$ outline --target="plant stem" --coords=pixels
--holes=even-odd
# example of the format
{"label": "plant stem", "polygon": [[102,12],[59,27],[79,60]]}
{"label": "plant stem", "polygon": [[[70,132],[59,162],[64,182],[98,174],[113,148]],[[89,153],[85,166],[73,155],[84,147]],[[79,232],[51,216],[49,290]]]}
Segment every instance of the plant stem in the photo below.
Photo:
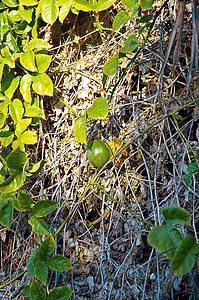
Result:
{"label": "plant stem", "polygon": [[27,269],[25,269],[25,270],[14,278],[8,282],[0,286],[0,290],[1,289],[8,285],[22,276],[22,275],[26,273]]}
{"label": "plant stem", "polygon": [[146,37],[144,41],[134,56],[127,65],[123,71],[120,77],[114,86],[111,93],[110,97],[108,101],[109,104],[117,87],[120,82],[124,76],[129,67],[130,67],[137,57],[145,45],[149,38],[154,25],[163,8],[165,7],[168,1],[169,0],[166,0],[161,7],[156,13],[153,19],[153,21],[154,22],[150,23],[148,32]]}
{"label": "plant stem", "polygon": [[155,227],[155,225],[151,223],[146,221],[138,216],[131,210],[127,207],[121,202],[115,199],[106,192],[101,185],[95,182],[94,184],[98,186],[99,186],[99,187],[107,197],[111,199],[113,201],[119,204],[123,207],[131,214],[140,221],[150,226]]}
{"label": "plant stem", "polygon": [[79,116],[67,103],[63,100],[54,92],[54,96],[68,108],[78,119],[79,117]]}
{"label": "plant stem", "polygon": [[172,116],[176,125],[177,128],[179,132],[189,147],[193,154],[195,158],[197,164],[198,170],[199,168],[199,162],[197,156],[197,155],[193,149],[189,142],[186,138],[182,131],[180,129],[177,121],[173,112]]}

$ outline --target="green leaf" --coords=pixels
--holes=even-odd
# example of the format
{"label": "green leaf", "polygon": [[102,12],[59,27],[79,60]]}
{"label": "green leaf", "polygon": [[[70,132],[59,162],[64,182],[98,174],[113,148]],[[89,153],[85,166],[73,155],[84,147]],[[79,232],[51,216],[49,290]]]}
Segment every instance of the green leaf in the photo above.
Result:
{"label": "green leaf", "polygon": [[140,0],[142,9],[146,10],[151,9],[153,4],[154,0]]}
{"label": "green leaf", "polygon": [[42,286],[39,282],[33,279],[30,286],[30,292],[31,300],[42,300],[46,299],[46,296],[45,291]]}
{"label": "green leaf", "polygon": [[131,17],[128,12],[127,12],[123,10],[119,11],[119,12],[114,19],[112,26],[113,30],[114,31],[118,30],[120,27],[121,26],[125,23],[131,19]]}
{"label": "green leaf", "polygon": [[183,238],[179,244],[176,250],[171,266],[171,272],[172,272],[174,276],[182,276],[186,274],[194,267],[196,260],[196,256],[199,252],[199,246],[196,242],[194,237],[192,236],[188,236],[184,238]]}
{"label": "green leaf", "polygon": [[30,23],[32,20],[33,9],[26,9],[28,10],[24,10],[20,12],[21,17],[28,23]]}
{"label": "green leaf", "polygon": [[33,90],[38,94],[42,95],[53,96],[53,84],[50,78],[46,73],[41,73],[43,74],[37,74],[36,76],[32,76],[33,80]]}
{"label": "green leaf", "polygon": [[46,41],[42,39],[33,39],[28,45],[26,49],[27,51],[29,50],[38,49],[36,50],[47,49],[52,48],[52,45],[51,45]]}
{"label": "green leaf", "polygon": [[121,0],[121,3],[125,6],[129,8],[131,10],[135,9],[137,3],[139,3],[139,1],[137,0]]}
{"label": "green leaf", "polygon": [[16,124],[15,135],[18,137],[27,129],[30,124],[31,124],[32,120],[31,118],[26,118],[28,119],[23,118],[25,119],[22,119]]}
{"label": "green leaf", "polygon": [[112,56],[105,64],[103,68],[103,73],[108,76],[110,76],[117,72],[119,68],[119,54],[118,52]]}
{"label": "green leaf", "polygon": [[2,207],[1,205],[0,212],[0,223],[9,230],[11,226],[12,222],[13,214],[13,207],[12,202],[9,202],[5,203]]}
{"label": "green leaf", "polygon": [[7,115],[7,113],[3,112],[0,108],[0,129],[4,126]]}
{"label": "green leaf", "polygon": [[94,0],[90,1],[86,0],[75,0],[74,5],[76,9],[81,10],[86,12],[91,11],[102,11],[108,8],[113,5],[116,1],[117,0]]}
{"label": "green leaf", "polygon": [[[153,247],[160,252],[166,251],[167,250],[176,246],[178,246],[179,242],[182,240],[182,236],[180,232],[175,228],[173,228],[170,230],[165,226],[156,226],[158,227],[154,227],[149,233],[147,239],[148,243]],[[175,249],[164,253],[164,256],[167,256],[165,257],[172,259],[174,255],[175,251]]]}
{"label": "green leaf", "polygon": [[41,14],[44,21],[47,23],[52,25],[56,20],[58,16],[58,6],[56,2],[56,0],[42,0]]}
{"label": "green leaf", "polygon": [[6,41],[8,46],[9,44],[9,49],[14,52],[15,52],[15,53],[19,51],[19,49],[16,38],[14,37],[12,32],[10,31],[9,31],[6,37]]}
{"label": "green leaf", "polygon": [[40,173],[40,172],[44,166],[45,162],[45,160],[42,160],[32,166],[29,167],[27,171],[26,169],[26,175],[29,176],[35,175],[39,173]]}
{"label": "green leaf", "polygon": [[[0,193],[8,193],[16,191],[23,185],[23,173],[18,171],[17,171],[13,174],[2,183],[0,185]],[[25,181],[25,177],[24,175],[24,179]]]}
{"label": "green leaf", "polygon": [[5,47],[1,49],[1,54],[4,58],[4,64],[7,64],[10,68],[14,68],[15,66],[15,60],[14,56],[10,53],[9,49],[6,45]]}
{"label": "green leaf", "polygon": [[51,233],[42,243],[39,249],[38,254],[40,259],[45,262],[49,260],[49,256],[54,252],[55,246],[55,242],[53,237]]}
{"label": "green leaf", "polygon": [[18,147],[10,153],[7,159],[7,164],[8,168],[15,170],[22,171],[23,171],[24,164],[25,164],[28,158],[27,153],[21,150],[20,147]]}
{"label": "green leaf", "polygon": [[27,272],[32,278],[35,274],[34,267],[34,261],[35,257],[37,254],[39,249],[36,249],[32,251],[30,256],[29,259],[28,263],[27,264]]}
{"label": "green leaf", "polygon": [[30,297],[30,285],[25,285],[23,291],[22,289],[22,293],[21,296],[26,297]]}
{"label": "green leaf", "polygon": [[15,0],[2,0],[2,2],[6,5],[10,7],[14,7],[18,6],[18,2]]}
{"label": "green leaf", "polygon": [[0,140],[3,147],[7,147],[12,141],[14,137],[14,133],[9,131],[9,127],[6,125],[5,127],[0,130]]}
{"label": "green leaf", "polygon": [[61,255],[55,255],[51,257],[50,260],[47,261],[46,264],[49,268],[53,269],[53,270],[62,272],[63,271],[67,271],[71,269],[72,268],[72,264],[71,264],[70,260],[69,260],[65,257]]}
{"label": "green leaf", "polygon": [[17,88],[19,84],[19,79],[20,77],[18,76],[16,77],[12,80],[11,84],[7,90],[6,89],[5,94],[10,100],[13,96],[13,95]]}
{"label": "green leaf", "polygon": [[19,2],[23,5],[29,6],[33,6],[37,4],[37,0],[19,0]]}
{"label": "green leaf", "polygon": [[41,235],[46,235],[50,233],[50,231],[48,227],[45,222],[41,219],[35,216],[33,216],[29,219],[28,223],[31,225],[34,232]]}
{"label": "green leaf", "polygon": [[51,61],[51,57],[53,56],[42,54],[36,54],[36,62],[37,68],[39,73],[43,73],[49,68]]}
{"label": "green leaf", "polygon": [[14,151],[17,147],[20,147],[22,151],[25,151],[25,148],[23,143],[20,139],[18,139],[14,141],[13,140],[12,147]]}
{"label": "green leaf", "polygon": [[60,287],[56,288],[49,293],[51,294],[49,294],[47,299],[50,300],[66,300],[70,299],[71,295],[72,297],[73,291],[71,289],[65,286]]}
{"label": "green leaf", "polygon": [[198,170],[198,169],[197,165],[193,163],[189,163],[187,169],[188,172],[197,172]]}
{"label": "green leaf", "polygon": [[34,270],[35,268],[35,274],[38,280],[44,284],[45,285],[46,285],[48,274],[48,269],[46,265],[42,262],[36,264]]}
{"label": "green leaf", "polygon": [[132,34],[126,41],[123,48],[120,49],[120,52],[125,53],[131,52],[132,51],[137,48],[138,44],[138,42],[137,38],[135,34]]}
{"label": "green leaf", "polygon": [[39,117],[40,118],[45,119],[45,115],[43,111],[43,110],[36,106],[32,105],[33,106],[29,106],[25,108],[25,112],[24,116],[27,117],[31,117],[31,118],[35,117]]}
{"label": "green leaf", "polygon": [[74,134],[77,142],[79,143],[83,143],[87,145],[87,138],[86,121],[86,114],[84,114],[84,115],[80,117],[75,121],[74,130]]}
{"label": "green leaf", "polygon": [[163,214],[165,218],[166,222],[173,225],[174,224],[185,225],[189,223],[190,223],[191,219],[191,215],[184,209],[178,206],[169,206],[163,210]]}
{"label": "green leaf", "polygon": [[68,3],[64,5],[60,8],[59,15],[59,20],[62,24],[64,20],[67,16],[70,10],[71,5],[72,4]]}
{"label": "green leaf", "polygon": [[58,207],[59,203],[59,202],[47,200],[42,200],[38,202],[34,205],[33,214],[38,217],[43,217],[52,212]]}
{"label": "green leaf", "polygon": [[14,123],[18,123],[22,118],[24,111],[23,105],[21,101],[22,100],[16,99],[15,99],[10,103],[9,108],[9,112],[14,122]]}
{"label": "green leaf", "polygon": [[186,185],[189,186],[191,181],[191,177],[193,176],[193,173],[190,173],[186,174],[184,177],[183,175],[183,180],[184,180]]}
{"label": "green leaf", "polygon": [[20,91],[23,97],[25,102],[31,103],[32,101],[31,93],[30,88],[32,81],[32,75],[28,74],[26,74],[21,78],[20,85]]}
{"label": "green leaf", "polygon": [[93,119],[96,120],[105,119],[108,114],[108,104],[106,100],[104,98],[100,97],[94,101],[92,108],[88,109],[87,112],[88,116]]}
{"label": "green leaf", "polygon": [[28,130],[26,131],[25,132],[21,134],[20,139],[24,144],[33,144],[37,143],[37,134],[35,132]]}
{"label": "green leaf", "polygon": [[27,209],[31,207],[33,203],[32,197],[29,195],[24,191],[20,192],[19,192],[17,196],[17,200],[18,204],[20,207],[20,208],[25,209]]}
{"label": "green leaf", "polygon": [[23,67],[28,70],[33,72],[37,72],[37,69],[35,63],[35,55],[33,51],[31,50],[29,50],[25,53],[21,53],[20,58],[20,62]]}
{"label": "green leaf", "polygon": [[6,195],[8,194],[4,195],[3,194],[1,195],[0,196],[0,207],[2,207],[5,203],[9,202],[14,203],[12,202],[16,200],[16,197],[13,195]]}

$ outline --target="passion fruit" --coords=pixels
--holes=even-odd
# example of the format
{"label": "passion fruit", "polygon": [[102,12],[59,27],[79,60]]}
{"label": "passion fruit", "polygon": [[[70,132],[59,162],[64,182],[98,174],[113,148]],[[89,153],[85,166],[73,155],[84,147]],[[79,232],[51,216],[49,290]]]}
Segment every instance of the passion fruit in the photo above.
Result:
{"label": "passion fruit", "polygon": [[101,167],[109,160],[110,156],[109,149],[105,142],[100,140],[96,140],[94,141],[88,145],[87,150],[87,156],[91,164],[96,167]]}

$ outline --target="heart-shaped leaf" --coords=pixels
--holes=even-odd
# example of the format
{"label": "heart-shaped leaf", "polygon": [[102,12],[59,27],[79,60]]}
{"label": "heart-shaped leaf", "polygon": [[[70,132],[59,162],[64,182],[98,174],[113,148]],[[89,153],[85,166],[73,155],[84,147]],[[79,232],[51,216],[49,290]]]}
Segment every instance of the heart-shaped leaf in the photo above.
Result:
{"label": "heart-shaped leaf", "polygon": [[87,110],[87,113],[89,117],[95,120],[105,119],[108,113],[108,104],[106,100],[104,98],[100,97],[96,99],[93,104],[93,107]]}

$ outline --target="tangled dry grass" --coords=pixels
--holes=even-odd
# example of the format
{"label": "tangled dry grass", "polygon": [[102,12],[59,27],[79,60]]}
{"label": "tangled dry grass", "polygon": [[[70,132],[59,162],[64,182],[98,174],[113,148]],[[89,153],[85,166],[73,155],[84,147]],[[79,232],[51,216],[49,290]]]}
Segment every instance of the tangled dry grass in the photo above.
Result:
{"label": "tangled dry grass", "polygon": [[[164,224],[162,210],[170,204],[180,205],[192,214],[192,224],[183,229],[183,234],[193,234],[198,242],[198,200],[199,194],[197,176],[193,177],[190,187],[186,186],[183,180],[188,163],[193,161],[193,155],[171,117],[166,119],[145,133],[142,137],[135,141],[135,137],[162,116],[188,103],[198,95],[198,88],[193,87],[194,77],[187,97],[186,92],[191,49],[191,21],[190,2],[186,6],[185,25],[183,30],[181,56],[174,75],[171,66],[172,54],[163,75],[162,82],[158,83],[157,79],[175,17],[175,3],[169,0],[169,5],[162,12],[145,47],[135,62],[128,70],[113,95],[107,120],[87,125],[89,141],[98,137],[113,144],[132,142],[126,152],[112,162],[98,177],[98,181],[111,196],[121,202],[140,217],[156,225]],[[53,271],[49,276],[48,285],[49,290],[61,285],[67,285],[75,291],[72,299],[124,300],[137,299],[198,299],[198,275],[195,269],[185,276],[178,278],[173,277],[170,271],[170,261],[159,254],[147,244],[147,236],[151,226],[142,223],[131,215],[121,205],[111,201],[97,186],[92,186],[83,198],[62,231],[56,237],[56,254],[66,255],[74,266],[70,273],[57,273]],[[110,10],[100,13],[100,21],[104,22],[102,33],[105,44],[94,26],[92,13],[80,13],[78,17],[71,13],[62,26],[58,22],[51,28],[45,28],[45,39],[56,45],[52,50],[53,62],[49,73],[54,83],[56,93],[80,115],[92,105],[94,99],[99,96],[110,97],[110,91],[105,92],[102,87],[102,70],[105,62],[132,32],[138,33],[142,26],[135,20],[126,24],[119,31],[112,33],[111,26],[114,17],[119,9],[119,3]],[[77,144],[73,133],[74,117],[68,109],[56,99],[44,98],[43,103],[47,119],[41,122],[39,129],[39,143],[28,151],[34,154],[34,160],[45,159],[46,163],[41,174],[28,183],[27,189],[34,197],[34,201],[41,199],[48,199],[60,202],[57,211],[44,219],[53,233],[58,229],[78,201],[98,170],[90,165],[86,156],[86,146]],[[21,273],[26,265],[30,254],[37,247],[33,240],[39,237],[32,232],[28,224],[28,217],[20,213],[15,215],[10,233],[1,228],[1,267],[0,280],[2,284]],[[179,127],[194,150],[199,150],[198,109],[195,105],[180,112],[182,119],[178,121]],[[30,278],[26,273],[0,291],[0,299],[19,299],[24,285],[30,283]],[[128,59],[122,59],[120,64],[121,72],[125,67]],[[107,85],[114,84],[114,78],[108,78]],[[145,33],[139,37],[139,45],[144,40]],[[129,59],[133,57],[134,53],[127,54]],[[161,3],[157,3],[154,9],[158,9]]]}

